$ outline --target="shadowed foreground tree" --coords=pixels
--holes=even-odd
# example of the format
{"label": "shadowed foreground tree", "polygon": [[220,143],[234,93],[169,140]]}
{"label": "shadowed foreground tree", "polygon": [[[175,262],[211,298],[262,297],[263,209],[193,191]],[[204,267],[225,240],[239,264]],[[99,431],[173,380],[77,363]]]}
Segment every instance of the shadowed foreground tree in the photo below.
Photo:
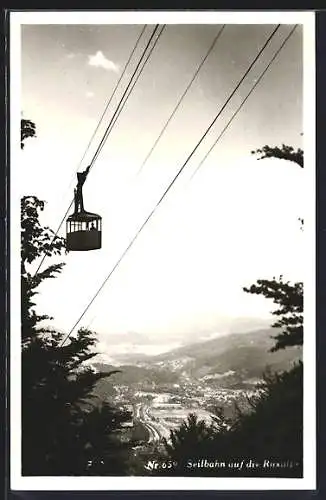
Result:
{"label": "shadowed foreground tree", "polygon": [[40,224],[39,217],[45,203],[34,196],[24,196],[21,201],[21,310],[22,332],[22,475],[50,476],[85,475],[122,475],[127,473],[127,465],[129,454],[129,445],[122,443],[122,423],[130,416],[106,403],[101,405],[93,394],[94,387],[100,379],[110,376],[113,372],[103,373],[96,373],[89,363],[96,354],[94,350],[96,338],[94,333],[86,329],[81,329],[66,343],[62,345],[64,333],[55,331],[43,322],[53,319],[46,315],[40,315],[36,312],[34,299],[40,285],[44,280],[55,277],[63,268],[63,263],[52,264],[34,275],[30,271],[31,263],[35,265],[42,255],[59,256],[65,252],[65,239],[54,235],[51,229]]}
{"label": "shadowed foreground tree", "polygon": [[222,432],[222,426],[220,427],[217,419],[212,421],[211,425],[209,425],[203,420],[198,419],[196,414],[191,413],[178,429],[170,432],[170,440],[164,440],[165,444],[165,447],[170,459],[177,463],[179,467],[183,468],[186,464],[185,458],[191,458],[193,454],[198,452],[202,447],[207,448],[214,440],[215,435],[220,431]]}

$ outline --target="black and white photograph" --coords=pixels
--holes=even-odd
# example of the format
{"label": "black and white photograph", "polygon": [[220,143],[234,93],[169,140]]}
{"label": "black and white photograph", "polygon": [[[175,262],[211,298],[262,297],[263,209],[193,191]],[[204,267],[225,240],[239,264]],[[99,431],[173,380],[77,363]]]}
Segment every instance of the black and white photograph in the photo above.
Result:
{"label": "black and white photograph", "polygon": [[10,13],[10,407],[10,450],[11,488],[18,490],[243,490],[312,489],[316,488],[315,327],[315,17],[313,12],[165,12],[19,11]]}

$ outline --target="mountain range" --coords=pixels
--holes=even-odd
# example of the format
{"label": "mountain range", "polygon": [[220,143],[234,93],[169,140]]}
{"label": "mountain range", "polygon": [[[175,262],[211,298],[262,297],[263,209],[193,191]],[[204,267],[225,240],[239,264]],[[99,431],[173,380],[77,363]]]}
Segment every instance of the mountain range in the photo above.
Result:
{"label": "mountain range", "polygon": [[[149,356],[135,353],[121,356],[119,367],[122,373],[116,374],[109,378],[112,383],[132,384],[141,382],[170,383],[176,383],[185,377],[189,380],[204,380],[208,383],[212,383],[227,387],[240,385],[247,381],[261,379],[265,371],[281,371],[289,369],[294,362],[302,358],[302,350],[298,347],[291,347],[274,352],[270,352],[271,347],[276,343],[273,338],[278,332],[274,329],[268,328],[245,333],[237,333],[221,335],[210,340],[194,342],[155,356]],[[95,362],[94,367],[100,371],[106,371],[116,367],[116,365]]]}

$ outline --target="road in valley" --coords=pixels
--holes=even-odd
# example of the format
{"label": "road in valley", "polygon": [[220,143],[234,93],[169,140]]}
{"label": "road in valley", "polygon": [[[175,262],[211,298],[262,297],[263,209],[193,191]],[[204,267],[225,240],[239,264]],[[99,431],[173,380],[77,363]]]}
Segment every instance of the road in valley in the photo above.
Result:
{"label": "road in valley", "polygon": [[150,413],[150,407],[145,404],[137,404],[135,407],[135,419],[142,423],[149,433],[149,438],[148,442],[151,443],[160,442],[163,437],[168,438],[170,434],[170,430],[164,426],[160,423],[154,420]]}

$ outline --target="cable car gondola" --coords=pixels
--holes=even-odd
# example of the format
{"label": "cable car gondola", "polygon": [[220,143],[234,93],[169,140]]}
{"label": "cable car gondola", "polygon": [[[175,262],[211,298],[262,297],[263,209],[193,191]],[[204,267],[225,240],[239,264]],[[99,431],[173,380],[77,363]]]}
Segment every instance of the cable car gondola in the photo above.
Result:
{"label": "cable car gondola", "polygon": [[102,221],[101,215],[85,211],[83,201],[82,188],[90,168],[89,166],[85,171],[77,174],[78,182],[74,194],[75,209],[73,214],[68,217],[66,223],[66,247],[68,251],[84,251],[101,249]]}

